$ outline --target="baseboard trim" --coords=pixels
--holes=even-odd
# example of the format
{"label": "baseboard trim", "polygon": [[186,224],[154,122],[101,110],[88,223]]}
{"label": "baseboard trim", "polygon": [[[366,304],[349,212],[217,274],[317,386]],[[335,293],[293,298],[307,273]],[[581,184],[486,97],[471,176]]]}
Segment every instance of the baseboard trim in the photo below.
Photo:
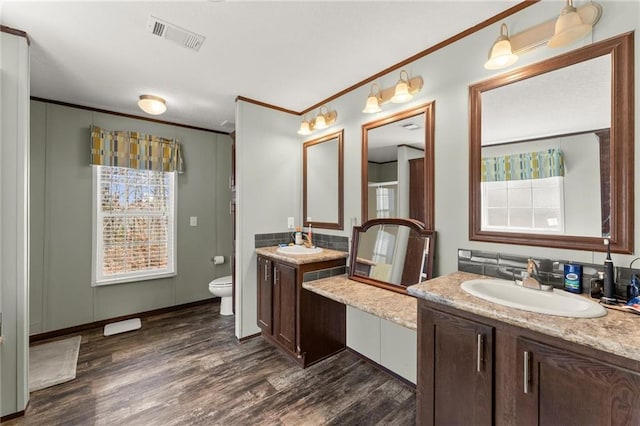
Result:
{"label": "baseboard trim", "polygon": [[258,332],[258,333],[247,336],[240,338],[236,338],[238,342],[239,343],[243,343],[247,342],[247,341],[255,338],[261,336],[261,332]]}
{"label": "baseboard trim", "polygon": [[153,310],[130,314],[89,323],[51,331],[32,335],[28,337],[31,344],[32,343],[52,338],[75,333],[98,327],[101,327],[109,323],[125,320],[138,317],[146,317],[154,315],[162,314],[202,305],[215,303],[220,301],[220,297],[214,297],[197,301]]}
{"label": "baseboard trim", "polygon": [[385,373],[397,379],[405,384],[415,390],[417,385],[407,379],[401,376],[385,367],[374,361],[362,354],[349,347],[346,347],[346,350],[361,359],[371,364]]}
{"label": "baseboard trim", "polygon": [[26,405],[25,409],[15,413],[8,414],[4,416],[0,417],[0,423],[2,423],[16,418],[23,417],[29,405],[29,401],[27,401],[27,405]]}

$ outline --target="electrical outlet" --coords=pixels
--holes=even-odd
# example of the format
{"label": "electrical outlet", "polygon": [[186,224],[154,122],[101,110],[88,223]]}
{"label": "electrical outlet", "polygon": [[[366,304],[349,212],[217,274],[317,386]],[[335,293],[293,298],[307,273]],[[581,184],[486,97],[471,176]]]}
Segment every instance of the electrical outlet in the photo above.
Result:
{"label": "electrical outlet", "polygon": [[197,226],[197,217],[195,216],[191,216],[190,219],[190,226],[194,227]]}
{"label": "electrical outlet", "polygon": [[288,229],[294,229],[294,217],[288,217]]}

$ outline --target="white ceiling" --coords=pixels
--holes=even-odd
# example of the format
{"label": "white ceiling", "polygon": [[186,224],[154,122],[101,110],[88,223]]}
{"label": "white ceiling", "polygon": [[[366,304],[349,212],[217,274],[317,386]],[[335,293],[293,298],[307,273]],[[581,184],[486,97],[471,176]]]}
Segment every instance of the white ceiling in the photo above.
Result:
{"label": "white ceiling", "polygon": [[[168,111],[159,118],[167,121],[227,132],[233,129],[220,124],[226,120],[234,123],[235,97],[242,96],[295,111],[302,111],[342,90],[475,25],[515,5],[518,1],[352,1],[348,2],[328,1],[137,1],[83,1],[1,1],[0,6],[0,24],[28,32],[31,42],[31,96],[140,116],[145,115],[136,107],[139,94],[154,94],[167,99]],[[206,37],[199,51],[195,52],[147,32],[146,27],[149,14]]]}

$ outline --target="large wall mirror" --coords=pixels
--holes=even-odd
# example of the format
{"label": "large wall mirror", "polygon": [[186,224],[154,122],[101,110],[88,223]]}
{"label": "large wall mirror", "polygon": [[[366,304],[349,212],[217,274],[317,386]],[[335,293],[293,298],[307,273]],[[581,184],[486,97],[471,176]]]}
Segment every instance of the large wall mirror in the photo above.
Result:
{"label": "large wall mirror", "polygon": [[378,218],[387,218],[392,217],[414,219],[424,224],[427,229],[434,229],[434,208],[433,204],[434,180],[433,152],[434,148],[434,102],[427,104],[366,124],[362,125],[362,222]]}
{"label": "large wall mirror", "polygon": [[628,33],[496,77],[470,87],[470,216],[469,231],[471,240],[595,251],[604,251],[603,237],[610,239],[612,252],[633,253],[633,173],[634,132],[633,125],[633,33]]}
{"label": "large wall mirror", "polygon": [[344,207],[343,166],[343,130],[317,139],[305,142],[303,146],[303,218],[304,226],[312,225],[317,228],[333,229],[342,230],[343,226]]}
{"label": "large wall mirror", "polygon": [[407,287],[432,278],[432,273],[434,257],[435,231],[426,230],[421,222],[409,219],[391,218],[370,220],[362,225],[353,228],[353,232],[349,278],[354,280],[405,294]]}

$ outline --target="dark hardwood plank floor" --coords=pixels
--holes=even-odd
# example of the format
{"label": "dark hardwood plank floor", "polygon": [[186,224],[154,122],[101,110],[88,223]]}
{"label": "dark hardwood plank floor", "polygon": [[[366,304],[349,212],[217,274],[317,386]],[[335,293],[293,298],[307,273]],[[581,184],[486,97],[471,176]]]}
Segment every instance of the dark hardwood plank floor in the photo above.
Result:
{"label": "dark hardwood plank floor", "polygon": [[353,425],[358,424],[415,425],[415,390],[346,351],[303,370],[290,359],[259,337],[240,343],[234,338],[234,318],[219,316],[218,304],[209,304],[144,318],[142,329],[108,337],[102,336],[102,327],[83,332],[76,380],[32,393],[25,416],[2,423],[8,425],[323,425]]}

